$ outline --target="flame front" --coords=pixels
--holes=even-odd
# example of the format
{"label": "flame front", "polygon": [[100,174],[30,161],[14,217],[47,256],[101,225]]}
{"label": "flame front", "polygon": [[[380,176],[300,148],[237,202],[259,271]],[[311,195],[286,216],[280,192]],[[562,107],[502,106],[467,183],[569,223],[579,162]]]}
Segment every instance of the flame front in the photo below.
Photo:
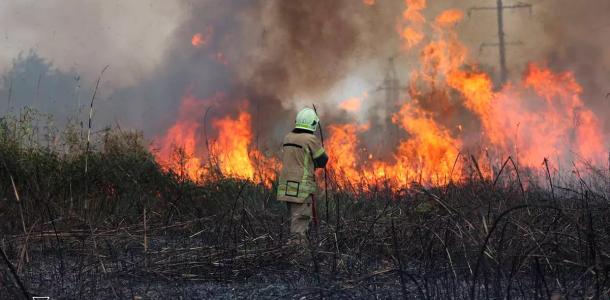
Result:
{"label": "flame front", "polygon": [[[466,179],[475,167],[481,176],[491,179],[494,175],[493,165],[499,165],[511,155],[521,167],[539,169],[545,158],[552,158],[558,164],[599,162],[603,159],[604,147],[600,122],[592,111],[585,107],[580,95],[583,90],[570,72],[556,73],[535,63],[530,64],[521,82],[508,84],[496,92],[491,79],[487,74],[478,70],[476,64],[470,60],[466,47],[460,42],[454,26],[463,19],[463,12],[456,10],[442,11],[430,25],[431,36],[425,37],[423,33],[426,22],[421,12],[427,5],[424,0],[406,0],[407,7],[399,24],[399,33],[406,51],[420,49],[420,68],[411,74],[408,91],[411,99],[401,99],[399,111],[392,116],[392,121],[407,135],[399,143],[391,159],[375,160],[365,156],[367,151],[357,151],[363,143],[359,138],[370,133],[354,124],[333,125],[329,128],[330,138],[327,144],[331,159],[335,160],[331,165],[337,175],[339,185],[357,182],[371,183],[388,182],[395,187],[407,186],[414,181],[424,184],[441,185]],[[454,125],[447,113],[460,107],[466,108],[479,123],[478,132],[466,132],[458,119]],[[433,101],[420,101],[427,97]]]}
{"label": "flame front", "polygon": [[195,179],[201,177],[202,173],[201,165],[202,161],[199,155],[202,152],[197,148],[201,144],[199,132],[200,128],[200,123],[196,115],[191,112],[202,112],[205,103],[189,95],[183,98],[179,113],[179,122],[177,122],[168,129],[166,134],[161,138],[153,142],[161,147],[157,153],[156,151],[157,160],[164,164],[168,168],[173,170],[181,176]]}
{"label": "flame front", "polygon": [[[493,179],[497,174],[497,167],[510,156],[520,168],[538,169],[546,158],[552,161],[556,170],[561,165],[600,163],[604,155],[604,137],[600,121],[581,99],[582,89],[571,72],[555,72],[538,63],[530,63],[520,80],[495,88],[492,78],[479,68],[459,39],[455,26],[465,17],[462,11],[452,9],[440,12],[433,20],[426,20],[422,12],[426,7],[426,0],[405,0],[406,8],[397,24],[397,33],[402,42],[402,50],[420,54],[419,66],[411,72],[405,90],[409,96],[398,100],[396,107],[386,108],[393,114],[385,116],[397,132],[389,133],[394,129],[380,128],[374,121],[341,123],[323,122],[330,136],[325,146],[330,157],[329,168],[335,183],[341,187],[358,184],[363,187],[383,183],[395,188],[402,188],[415,182],[428,185],[444,185],[450,182],[460,182],[473,176]],[[157,155],[160,161],[176,161],[174,144],[182,150],[180,163],[168,164],[169,168],[196,180],[203,180],[218,173],[232,177],[260,182],[270,185],[279,166],[277,159],[264,155],[253,146],[252,119],[244,104],[235,116],[226,116],[210,121],[215,136],[208,144],[203,136],[202,118],[204,114],[204,106],[214,104],[218,99],[199,100],[187,95],[183,100],[178,120],[159,141],[162,147]],[[363,100],[369,98],[367,94],[361,97],[353,97],[340,102],[339,108],[349,115],[360,114]],[[373,148],[389,141],[396,145],[389,154],[379,155]],[[205,44],[206,35],[195,35],[192,42],[194,46]],[[381,136],[381,142],[370,143],[370,136]],[[362,0],[365,5],[375,5],[375,0]]]}
{"label": "flame front", "polygon": [[203,181],[216,178],[218,175],[263,183],[269,187],[274,178],[278,164],[276,159],[265,156],[258,150],[253,148],[252,142],[253,136],[252,131],[251,116],[246,110],[246,106],[241,107],[236,118],[228,116],[212,120],[212,126],[217,135],[215,139],[205,141],[208,137],[204,135],[202,120],[206,114],[206,108],[224,98],[218,95],[206,100],[197,99],[189,94],[183,98],[177,122],[169,129],[163,137],[154,142],[160,146],[160,150],[156,152],[157,160],[167,168],[172,170],[195,181]]}

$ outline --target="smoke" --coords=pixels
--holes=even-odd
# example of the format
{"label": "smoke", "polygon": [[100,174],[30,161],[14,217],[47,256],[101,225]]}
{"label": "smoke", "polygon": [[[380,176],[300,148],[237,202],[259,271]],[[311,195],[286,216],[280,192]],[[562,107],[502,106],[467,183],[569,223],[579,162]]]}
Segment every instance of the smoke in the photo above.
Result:
{"label": "smoke", "polygon": [[125,86],[135,84],[159,63],[168,37],[182,20],[183,8],[174,1],[139,0],[135,1],[106,0],[100,1],[58,0],[38,1],[34,0],[0,1],[0,36],[3,40],[0,44],[0,69],[10,68],[13,60],[21,52],[27,52],[31,50],[65,71],[72,69],[91,79],[96,78],[103,67],[110,63],[114,71],[111,77],[106,78],[106,82],[115,87]]}
{"label": "smoke", "polygon": [[[4,1],[0,6],[4,56],[0,56],[0,65],[10,70],[12,60],[19,52],[32,50],[53,67],[49,74],[61,74],[62,85],[71,91],[49,96],[56,101],[41,108],[56,107],[50,110],[60,118],[64,117],[60,108],[75,107],[74,89],[79,85],[81,95],[87,98],[101,69],[108,63],[111,67],[104,75],[94,123],[99,126],[116,123],[124,127],[143,129],[149,138],[162,134],[175,120],[182,99],[187,95],[200,99],[223,99],[206,102],[206,106],[212,106],[211,118],[234,113],[246,99],[257,130],[274,139],[289,129],[295,110],[317,103],[326,122],[357,118],[362,121],[389,118],[388,114],[380,113],[377,108],[385,102],[383,92],[374,92],[382,84],[390,56],[394,57],[398,80],[406,82],[411,70],[418,67],[419,51],[404,52],[396,29],[405,1],[377,1],[371,6],[357,0],[311,1],[258,0],[164,1],[145,0],[124,2],[116,0],[102,1],[42,1]],[[518,80],[528,60],[545,61],[558,70],[573,70],[584,87],[587,104],[603,109],[599,96],[610,90],[605,77],[610,65],[610,59],[603,49],[607,43],[603,38],[610,28],[604,17],[610,5],[602,0],[586,1],[535,1],[531,15],[526,11],[506,11],[505,28],[508,41],[523,41],[523,46],[509,46],[508,57],[511,79]],[[497,38],[495,11],[474,12],[457,26],[460,36],[482,69],[497,73],[497,48],[480,48],[481,43],[494,43]],[[430,1],[424,13],[430,20],[443,9],[456,8],[466,11],[472,6],[491,6],[487,1],[472,0]],[[363,102],[361,113],[356,117],[336,108],[339,101],[365,93],[369,95]],[[205,44],[197,47],[191,44],[192,36],[201,32],[206,38]],[[32,96],[13,95],[15,104],[26,105]],[[24,81],[35,83],[40,74],[30,73]],[[4,76],[2,95],[6,95],[9,77]],[[51,89],[43,89],[40,93],[56,93]]]}
{"label": "smoke", "polygon": [[[173,122],[181,100],[187,94],[200,99],[208,99],[219,93],[224,95],[222,103],[212,102],[211,117],[235,114],[238,106],[246,100],[255,120],[255,130],[275,138],[290,128],[295,109],[315,103],[322,105],[330,104],[329,93],[343,80],[358,70],[371,80],[370,88],[380,83],[380,66],[371,62],[385,62],[390,53],[395,51],[399,41],[395,37],[395,19],[382,17],[390,7],[370,8],[357,1],[233,1],[212,1],[188,4],[190,13],[167,41],[168,46],[159,65],[152,71],[150,76],[135,86],[116,90],[106,106],[98,110],[102,115],[104,110],[123,120],[130,120],[129,126],[144,128],[154,133],[160,133]],[[193,46],[190,39],[199,32],[204,40],[201,45]],[[329,106],[321,110],[330,116],[335,108]]]}
{"label": "smoke", "polygon": [[[286,107],[292,106],[288,103],[298,97],[310,97],[309,103],[330,89],[340,80],[344,78],[360,63],[365,62],[373,57],[382,57],[388,46],[388,39],[393,33],[393,20],[382,17],[380,11],[370,10],[357,1],[340,0],[336,1],[263,1],[254,18],[249,18],[246,23],[249,28],[254,28],[253,32],[246,32],[250,36],[260,37],[251,56],[247,57],[238,72],[242,80],[261,94],[274,95],[282,100]],[[383,22],[370,22],[375,19]],[[258,26],[254,23],[263,20]]]}
{"label": "smoke", "polygon": [[[544,35],[548,37],[546,44],[542,47],[543,51],[542,56],[547,58],[549,65],[559,70],[572,70],[583,87],[584,102],[598,112],[608,112],[608,106],[605,96],[610,90],[610,80],[608,76],[610,72],[610,56],[607,49],[610,48],[610,42],[607,37],[610,32],[610,22],[607,17],[610,12],[610,2],[601,0],[589,1],[568,1],[563,0],[543,4],[544,13],[541,17],[541,22],[544,26]],[[603,121],[607,119],[605,114],[597,114]],[[610,128],[610,122],[606,122],[606,129]]]}

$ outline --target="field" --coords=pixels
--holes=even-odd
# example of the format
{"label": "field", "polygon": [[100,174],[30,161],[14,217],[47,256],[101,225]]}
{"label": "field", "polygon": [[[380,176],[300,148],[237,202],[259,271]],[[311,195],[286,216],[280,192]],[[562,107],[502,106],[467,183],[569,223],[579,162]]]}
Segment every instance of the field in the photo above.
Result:
{"label": "field", "polygon": [[312,228],[305,245],[287,245],[286,207],[275,200],[273,189],[250,181],[228,178],[219,173],[197,184],[178,172],[165,169],[157,163],[141,135],[115,128],[96,133],[89,148],[81,130],[73,126],[55,135],[31,115],[23,114],[18,119],[6,118],[0,122],[0,223],[2,256],[0,298],[9,299],[30,296],[49,296],[53,299],[110,299],[285,298],[525,299],[610,298],[610,203],[606,190],[608,175],[592,168],[563,178],[548,177],[533,181],[516,169],[512,160],[508,160],[492,180],[475,176],[462,182],[435,187],[412,184],[401,190],[379,183],[366,186],[355,184],[340,188],[332,184],[337,179],[331,176],[327,204],[324,194],[318,195],[319,226]]}

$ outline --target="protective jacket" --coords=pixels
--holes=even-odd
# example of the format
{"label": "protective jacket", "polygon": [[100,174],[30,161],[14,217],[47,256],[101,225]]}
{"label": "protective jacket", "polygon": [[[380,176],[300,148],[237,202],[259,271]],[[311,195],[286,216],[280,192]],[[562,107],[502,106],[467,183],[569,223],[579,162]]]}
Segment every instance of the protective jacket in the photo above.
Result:
{"label": "protective jacket", "polygon": [[288,133],[284,139],[282,149],[282,168],[279,177],[277,195],[277,199],[281,201],[297,203],[310,203],[311,199],[310,195],[315,193],[317,189],[314,172],[315,168],[323,168],[328,160],[328,157],[318,138],[310,131],[296,128],[292,132]]}

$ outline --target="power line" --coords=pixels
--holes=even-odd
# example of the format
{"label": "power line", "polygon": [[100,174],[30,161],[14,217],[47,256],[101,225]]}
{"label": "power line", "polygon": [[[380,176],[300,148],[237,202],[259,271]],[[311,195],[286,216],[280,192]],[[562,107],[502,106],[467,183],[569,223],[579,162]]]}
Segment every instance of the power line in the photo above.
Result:
{"label": "power line", "polygon": [[505,40],[504,23],[504,9],[528,9],[531,15],[532,4],[520,3],[509,5],[504,5],[502,0],[497,0],[497,6],[491,6],[471,7],[468,11],[468,15],[470,18],[473,11],[482,10],[495,10],[497,15],[498,37],[498,43],[483,43],[480,48],[481,50],[485,47],[492,46],[498,46],[499,50],[500,79],[500,83],[503,84],[506,82],[508,73],[506,63],[506,46],[509,45],[521,44],[521,42],[512,42],[507,44]]}

